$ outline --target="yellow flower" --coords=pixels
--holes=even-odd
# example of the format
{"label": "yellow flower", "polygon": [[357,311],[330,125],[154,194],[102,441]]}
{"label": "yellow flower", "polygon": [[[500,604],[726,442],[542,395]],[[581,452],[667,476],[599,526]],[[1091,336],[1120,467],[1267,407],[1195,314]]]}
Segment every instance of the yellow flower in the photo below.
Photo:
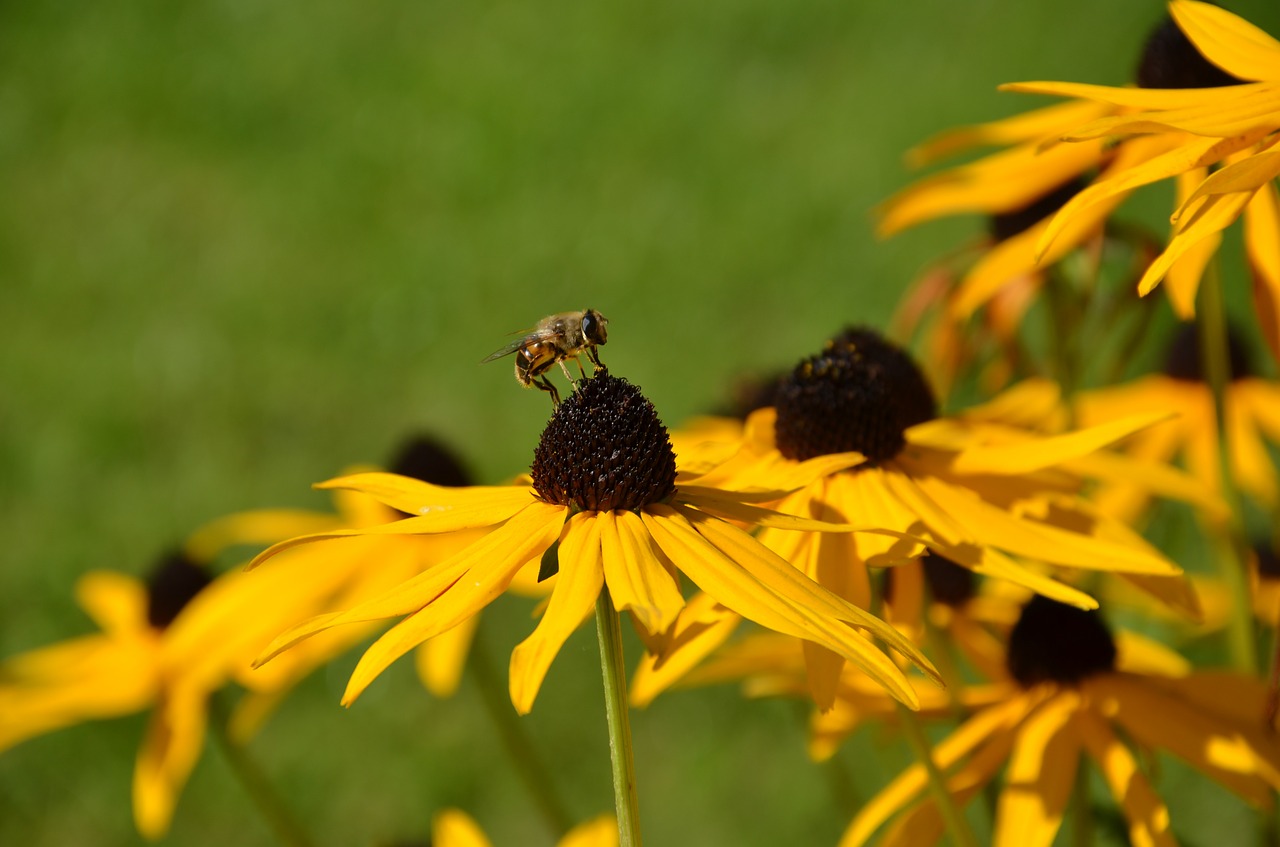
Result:
{"label": "yellow flower", "polygon": [[[431,844],[435,847],[491,847],[491,843],[475,821],[460,810],[449,809],[436,814],[433,819]],[[606,814],[572,829],[558,842],[557,847],[615,847],[618,843],[618,830],[614,816]]]}
{"label": "yellow flower", "polygon": [[318,617],[282,634],[261,658],[263,662],[306,638],[340,624],[407,616],[367,649],[349,681],[343,700],[348,705],[390,664],[413,647],[462,623],[506,590],[515,572],[533,560],[560,574],[544,615],[533,633],[512,654],[510,673],[511,700],[520,713],[527,713],[558,649],[588,614],[606,586],[617,609],[628,610],[652,646],[666,636],[685,602],[676,580],[681,572],[722,604],[768,628],[818,643],[855,664],[910,705],[915,695],[894,662],[863,634],[870,633],[933,674],[922,654],[892,627],[822,588],[729,521],[811,530],[840,528],[759,508],[747,502],[759,498],[697,485],[679,478],[667,433],[651,404],[628,382],[603,374],[589,380],[558,406],[536,449],[528,484],[450,489],[390,474],[360,474],[320,485],[364,492],[413,517],[380,526],[310,535],[279,544],[259,555],[254,564],[301,543],[356,536],[436,534],[487,527],[497,528],[453,557],[377,597],[343,611]]}
{"label": "yellow flower", "polygon": [[1280,359],[1280,198],[1272,181],[1280,172],[1280,151],[1274,149],[1280,127],[1280,42],[1246,21],[1218,7],[1193,0],[1172,0],[1168,9],[1182,32],[1210,63],[1245,84],[1187,88],[1183,80],[1164,87],[1122,88],[1059,82],[1034,82],[1005,85],[1001,89],[1078,98],[1060,109],[1100,106],[1116,113],[1084,121],[1058,134],[1067,143],[1048,148],[1046,155],[1058,149],[1080,147],[1082,157],[1109,140],[1121,140],[1116,162],[1060,210],[1046,230],[1039,234],[1036,248],[1043,261],[1071,240],[1080,226],[1109,211],[1137,187],[1173,178],[1178,184],[1178,205],[1171,218],[1174,233],[1167,247],[1145,272],[1137,288],[1144,295],[1168,275],[1171,299],[1181,318],[1191,318],[1200,274],[1219,244],[1221,231],[1243,214],[1246,247],[1255,278],[1255,307],[1272,350]]}
{"label": "yellow flower", "polygon": [[[1019,428],[963,418],[935,418],[933,395],[910,357],[869,330],[855,329],[829,342],[825,352],[802,362],[778,391],[776,407],[752,414],[740,453],[707,476],[728,488],[799,489],[776,502],[777,510],[833,523],[850,522],[893,530],[899,537],[803,532],[780,533],[767,526],[758,536],[763,543],[835,593],[862,607],[869,603],[869,568],[898,565],[921,554],[921,546],[900,536],[921,540],[934,552],[977,573],[1009,580],[1030,590],[1086,609],[1098,606],[1093,597],[1044,573],[1044,565],[1116,572],[1190,615],[1197,615],[1195,599],[1176,567],[1130,529],[1073,494],[1087,476],[1122,473],[1174,497],[1199,498],[1204,494],[1171,469],[1095,458],[1093,452],[1166,416],[1148,412],[1089,429],[1047,437]],[[808,644],[813,695],[820,706],[830,706],[841,660]],[[828,472],[806,483],[795,476],[801,468],[820,459],[833,460]],[[990,406],[1002,409],[1010,403],[999,397]]]}
{"label": "yellow flower", "polygon": [[[210,581],[201,568],[180,552],[163,559],[148,585],[122,574],[99,570],[85,575],[76,583],[77,600],[102,631],[8,658],[0,668],[0,750],[37,735],[86,721],[121,716],[152,708],[150,722],[138,756],[133,783],[133,808],[137,827],[146,838],[157,839],[167,832],[177,799],[203,747],[208,697],[225,683],[236,666],[246,666],[273,626],[271,611],[256,604],[246,574],[237,573]],[[274,579],[258,584],[276,590]]]}
{"label": "yellow flower", "polygon": [[[976,713],[933,749],[934,758],[957,805],[964,805],[1005,769],[994,821],[993,843],[999,847],[1047,847],[1054,841],[1083,755],[1092,758],[1128,822],[1131,841],[1139,845],[1172,845],[1171,815],[1132,750],[1167,750],[1257,807],[1267,807],[1280,783],[1280,739],[1262,726],[1263,683],[1235,673],[1200,671],[1168,676],[1116,669],[1117,646],[1095,613],[1085,612],[1036,597],[1026,608],[1009,641],[1009,668],[1017,687],[1006,697]],[[927,775],[919,763],[906,769],[858,812],[840,843],[842,847],[862,846],[886,821],[896,818],[880,840],[881,845],[922,845],[937,841],[943,826],[937,806],[926,794]]]}
{"label": "yellow flower", "polygon": [[[1083,426],[1103,425],[1147,409],[1176,409],[1178,416],[1131,436],[1122,447],[1127,454],[1145,462],[1160,463],[1181,462],[1205,490],[1217,497],[1222,489],[1216,416],[1211,388],[1201,379],[1197,335],[1194,325],[1186,325],[1174,339],[1167,357],[1166,373],[1148,375],[1124,384],[1082,392],[1076,397],[1077,418]],[[1243,347],[1231,339],[1231,379],[1225,390],[1225,415],[1230,430],[1231,470],[1238,487],[1271,510],[1280,504],[1280,484],[1266,444],[1280,444],[1280,383],[1250,375]],[[1100,509],[1125,521],[1132,521],[1148,503],[1150,492],[1139,485],[1112,478],[1096,494],[1095,501]],[[1215,521],[1223,516],[1218,509],[1209,508],[1208,517]]]}

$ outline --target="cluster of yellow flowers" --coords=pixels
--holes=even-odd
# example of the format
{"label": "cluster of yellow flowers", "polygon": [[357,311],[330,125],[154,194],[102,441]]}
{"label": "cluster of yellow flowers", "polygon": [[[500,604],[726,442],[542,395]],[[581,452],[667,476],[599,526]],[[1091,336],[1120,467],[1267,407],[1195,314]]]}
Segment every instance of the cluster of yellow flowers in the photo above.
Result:
{"label": "cluster of yellow flowers", "polygon": [[[906,296],[895,327],[902,345],[866,328],[847,328],[764,390],[756,407],[668,430],[639,388],[603,369],[577,382],[543,431],[530,472],[501,485],[473,485],[441,446],[421,440],[386,470],[358,469],[318,486],[335,492],[335,512],[253,511],[210,523],[164,560],[148,584],[114,572],[85,575],[76,596],[102,632],[12,658],[0,666],[0,749],[72,723],[152,709],[133,784],[136,824],[145,837],[163,836],[204,741],[209,705],[228,685],[243,691],[226,721],[231,744],[246,742],[297,681],[395,619],[363,653],[341,701],[349,706],[393,661],[416,649],[423,683],[440,697],[455,690],[481,610],[508,590],[545,598],[537,626],[510,654],[510,700],[518,714],[529,713],[558,650],[586,618],[626,612],[645,651],[630,679],[630,705],[641,708],[673,688],[740,680],[749,694],[812,699],[811,756],[828,759],[849,734],[872,721],[905,733],[919,759],[855,813],[840,844],[928,844],[943,836],[974,844],[964,808],[990,784],[999,785],[990,826],[995,844],[1052,844],[1071,801],[1090,803],[1080,763],[1091,758],[1124,817],[1133,844],[1172,844],[1177,823],[1144,760],[1153,749],[1170,752],[1250,803],[1265,808],[1280,787],[1280,748],[1256,628],[1280,618],[1270,538],[1248,556],[1251,526],[1271,526],[1280,498],[1269,442],[1280,443],[1280,384],[1245,370],[1246,355],[1224,333],[1213,259],[1222,231],[1242,215],[1261,335],[1280,359],[1280,86],[1280,43],[1227,11],[1193,0],[1171,0],[1172,22],[1152,39],[1136,88],[1023,82],[1008,89],[1067,96],[1072,102],[943,135],[913,153],[919,163],[985,143],[1008,148],[920,181],[881,209],[886,234],[944,214],[977,212],[992,216],[992,237],[927,274]],[[1108,343],[1088,321],[1109,275],[1148,293],[1163,279],[1177,317],[1202,322],[1171,351],[1165,374],[1109,385],[1096,371]],[[1232,633],[1232,670],[1200,668],[1153,638],[1103,623],[1103,604]],[[1196,517],[1223,564],[1221,579],[1190,577],[1143,533],[1158,501]],[[1175,178],[1179,195],[1168,240],[1133,232],[1110,218],[1136,187]],[[474,822],[453,811],[436,819],[436,844],[487,844]],[[617,844],[620,827],[609,817],[567,833],[562,845]],[[209,564],[242,545],[268,545],[247,566],[213,576]],[[621,843],[639,843],[633,798],[619,791]],[[918,722],[951,722],[955,728],[931,750]],[[1055,322],[1038,334],[1032,319],[1042,292]],[[984,402],[944,414],[961,392],[990,392]],[[925,351],[923,370],[903,348],[914,338]]]}

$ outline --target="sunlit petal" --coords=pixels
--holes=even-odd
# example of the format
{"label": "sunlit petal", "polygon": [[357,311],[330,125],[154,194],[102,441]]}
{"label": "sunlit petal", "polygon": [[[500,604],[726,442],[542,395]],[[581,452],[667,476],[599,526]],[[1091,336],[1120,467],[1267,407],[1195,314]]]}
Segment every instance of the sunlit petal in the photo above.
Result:
{"label": "sunlit petal", "polygon": [[653,549],[655,545],[638,516],[628,511],[600,512],[596,518],[600,531],[604,573],[615,607],[619,610],[630,610],[648,631],[656,633],[666,632],[685,603],[676,583],[660,562]]}
{"label": "sunlit petal", "polygon": [[1208,60],[1238,78],[1252,80],[1280,80],[1280,43],[1265,32],[1241,18],[1212,4],[1190,0],[1172,0],[1168,10],[1178,26]]}
{"label": "sunlit petal", "polygon": [[994,838],[995,847],[1049,847],[1057,834],[1074,782],[1080,756],[1081,738],[1074,718],[1079,708],[1079,695],[1065,690],[1027,720],[1018,733],[998,804]]}
{"label": "sunlit petal", "polygon": [[1077,722],[1085,748],[1097,764],[1114,798],[1118,800],[1129,823],[1129,835],[1134,847],[1175,847],[1176,843],[1171,831],[1169,810],[1152,787],[1128,749],[1113,733],[1107,723],[1087,709],[1078,715]]}

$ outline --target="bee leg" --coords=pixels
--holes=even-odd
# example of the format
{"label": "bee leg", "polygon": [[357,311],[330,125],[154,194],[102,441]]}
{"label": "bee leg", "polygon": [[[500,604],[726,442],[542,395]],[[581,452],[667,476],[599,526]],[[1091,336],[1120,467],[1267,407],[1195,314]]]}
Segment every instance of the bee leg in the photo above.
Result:
{"label": "bee leg", "polygon": [[553,402],[553,406],[558,406],[560,402],[560,397],[557,389],[544,374],[538,377],[534,377],[529,381],[535,387],[550,394]]}
{"label": "bee leg", "polygon": [[[561,359],[558,363],[563,372],[568,380],[576,387],[577,381],[572,376],[565,363],[565,359]],[[573,358],[576,364],[578,361],[576,357]],[[581,366],[579,363],[579,367],[581,370]]]}
{"label": "bee leg", "polygon": [[599,358],[596,346],[587,346],[586,351],[595,368],[595,372],[607,371],[606,365],[605,367]]}

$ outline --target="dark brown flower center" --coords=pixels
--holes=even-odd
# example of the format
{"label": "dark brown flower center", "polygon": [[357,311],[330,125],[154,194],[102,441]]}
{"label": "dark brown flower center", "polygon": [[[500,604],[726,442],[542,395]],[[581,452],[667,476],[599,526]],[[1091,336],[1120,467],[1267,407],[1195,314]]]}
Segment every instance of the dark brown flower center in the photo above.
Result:
{"label": "dark brown flower center", "polygon": [[1050,681],[1069,685],[1076,684],[1089,676],[1114,670],[1117,652],[1114,640],[1098,612],[1081,610],[1037,595],[1023,608],[1020,618],[1010,634],[1007,659],[1008,671],[1023,688]]}
{"label": "dark brown flower center", "polygon": [[212,579],[205,569],[191,559],[182,550],[172,550],[163,555],[154,565],[148,579],[148,602],[147,615],[149,623],[157,629],[163,629],[172,623],[187,604],[211,583]]}
{"label": "dark brown flower center", "polygon": [[[961,607],[975,595],[976,581],[973,572],[956,564],[952,560],[929,551],[920,560],[930,597],[936,602],[955,608]],[[892,567],[884,570],[884,595],[887,602],[893,603],[898,568]]]}
{"label": "dark brown flower center", "polygon": [[1241,84],[1242,81],[1213,64],[1204,57],[1171,18],[1166,17],[1152,32],[1144,46],[1135,75],[1135,81],[1139,87],[1158,89],[1183,89],[1227,86]]}
{"label": "dark brown flower center", "polygon": [[[1164,368],[1166,375],[1180,380],[1192,382],[1204,382],[1204,376],[1201,354],[1200,335],[1196,324],[1188,323],[1182,325],[1169,345]],[[1231,380],[1237,380],[1252,375],[1248,352],[1238,333],[1228,326],[1227,341]]]}
{"label": "dark brown flower center", "polygon": [[1271,546],[1263,544],[1253,546],[1260,578],[1267,580],[1280,580],[1280,556]]}
{"label": "dark brown flower center", "polygon": [[780,452],[789,459],[801,461],[825,454],[858,451],[874,463],[890,459],[905,446],[904,429],[936,416],[934,397],[922,373],[908,355],[869,328],[849,328],[828,342],[822,354],[804,360],[779,385],[775,396],[777,411],[777,442]]}
{"label": "dark brown flower center", "polygon": [[455,487],[464,487],[473,484],[472,476],[458,456],[443,443],[429,436],[418,434],[403,442],[387,468],[390,472],[437,485]]}
{"label": "dark brown flower center", "polygon": [[535,491],[545,502],[596,511],[633,510],[665,500],[675,492],[676,464],[668,433],[652,405],[636,386],[623,379],[604,373],[583,381],[567,400],[558,405],[537,446],[531,471]]}
{"label": "dark brown flower center", "polygon": [[1059,210],[1086,186],[1086,180],[1077,177],[1032,201],[1023,207],[999,214],[992,215],[988,222],[988,228],[991,235],[996,241],[1003,241],[1022,233]]}

